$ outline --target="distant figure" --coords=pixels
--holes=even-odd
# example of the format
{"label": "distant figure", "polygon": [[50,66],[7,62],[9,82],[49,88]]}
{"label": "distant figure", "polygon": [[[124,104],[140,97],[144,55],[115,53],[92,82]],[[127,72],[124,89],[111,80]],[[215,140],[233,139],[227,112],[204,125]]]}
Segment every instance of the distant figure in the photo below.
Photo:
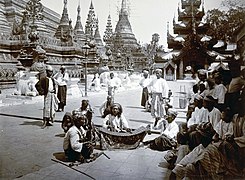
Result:
{"label": "distant figure", "polygon": [[60,68],[60,72],[59,72],[54,75],[54,79],[55,79],[58,86],[58,92],[57,96],[60,102],[58,106],[58,110],[57,111],[59,112],[64,111],[64,108],[66,104],[67,88],[67,83],[69,80],[69,76],[67,72],[64,71],[66,70],[65,66],[62,65]]}
{"label": "distant figure", "polygon": [[139,85],[143,88],[142,93],[141,102],[141,106],[146,107],[146,102],[148,101],[149,95],[147,86],[148,86],[150,82],[149,73],[147,70],[144,70],[143,73],[143,78],[140,80]]}
{"label": "distant figure", "polygon": [[100,106],[99,110],[102,117],[103,118],[105,118],[109,113],[110,115],[112,105],[113,105],[112,97],[111,96],[107,96],[107,100]]}
{"label": "distant figure", "polygon": [[216,108],[217,107],[221,112],[225,107],[225,97],[227,92],[227,88],[222,84],[222,78],[220,74],[215,74],[214,77],[215,84],[214,91],[214,98],[215,96],[218,100]]}
{"label": "distant figure", "polygon": [[46,67],[46,76],[41,78],[36,84],[35,86],[40,95],[44,95],[44,100],[43,119],[43,124],[42,128],[44,128],[47,126],[51,126],[50,121],[53,122],[55,114],[55,109],[56,111],[58,107],[57,106],[59,102],[55,94],[56,93],[55,82],[53,76],[52,78],[53,70],[52,66],[48,65]]}
{"label": "distant figure", "polygon": [[204,84],[206,89],[207,87],[208,89],[207,85],[207,81],[206,83],[207,77],[207,70],[203,69],[200,69],[196,72],[198,73],[198,77],[197,86],[199,87],[200,84]]}
{"label": "distant figure", "polygon": [[155,117],[155,121],[154,126],[156,126],[158,121],[166,114],[165,110],[164,99],[168,98],[169,87],[165,79],[162,78],[162,71],[161,69],[157,69],[155,70],[156,76],[157,78],[151,81],[149,85],[148,84],[148,89],[150,92],[152,96],[151,109],[151,114],[154,119]]}
{"label": "distant figure", "polygon": [[97,73],[93,75],[95,76],[94,77],[90,85],[90,88],[88,89],[92,90],[92,88],[97,92],[101,90],[100,85],[100,81],[99,74]]}
{"label": "distant figure", "polygon": [[110,79],[108,81],[108,96],[111,96],[113,101],[114,101],[115,90],[119,87],[120,83],[118,81],[115,77],[114,73],[112,71],[110,74]]}

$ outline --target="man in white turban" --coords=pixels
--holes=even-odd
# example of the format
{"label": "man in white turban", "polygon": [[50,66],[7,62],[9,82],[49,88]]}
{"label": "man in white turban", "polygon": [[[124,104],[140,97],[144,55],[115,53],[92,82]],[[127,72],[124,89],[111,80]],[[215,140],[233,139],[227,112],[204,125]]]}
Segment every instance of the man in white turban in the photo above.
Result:
{"label": "man in white turban", "polygon": [[169,87],[166,80],[162,78],[162,70],[160,69],[155,69],[156,79],[152,80],[149,84],[148,87],[149,93],[150,93],[152,97],[151,106],[151,114],[154,119],[155,117],[155,121],[154,126],[156,126],[158,121],[166,114],[164,107],[164,99],[168,98]]}
{"label": "man in white turban", "polygon": [[58,91],[57,96],[60,102],[58,105],[58,109],[57,111],[59,112],[64,111],[64,108],[66,104],[67,88],[67,84],[69,80],[69,76],[64,65],[63,64],[60,68],[60,72],[59,72],[54,75],[54,80],[55,78],[56,83],[58,86]]}
{"label": "man in white turban", "polygon": [[144,70],[143,73],[143,78],[140,80],[139,85],[143,88],[142,92],[141,105],[141,106],[146,107],[146,104],[148,100],[149,96],[148,90],[147,86],[148,86],[150,82],[149,73],[147,70]]}

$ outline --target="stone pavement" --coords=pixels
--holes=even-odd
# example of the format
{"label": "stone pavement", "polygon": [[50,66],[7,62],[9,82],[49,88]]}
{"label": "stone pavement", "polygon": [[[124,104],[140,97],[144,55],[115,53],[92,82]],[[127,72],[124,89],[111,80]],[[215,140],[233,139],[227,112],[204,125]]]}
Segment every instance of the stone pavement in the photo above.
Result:
{"label": "stone pavement", "polygon": [[[0,123],[1,133],[0,140],[1,144],[0,149],[0,155],[1,159],[0,168],[0,179],[12,179],[16,178],[23,179],[90,179],[90,178],[63,165],[51,161],[56,155],[62,153],[63,135],[60,122],[65,112],[56,113],[55,122],[52,127],[41,129],[42,110],[43,106],[42,97],[35,97],[38,99],[32,100],[16,100],[16,102],[8,104],[6,102],[0,109]],[[90,175],[96,179],[168,179],[170,171],[166,168],[158,167],[159,163],[164,161],[163,155],[167,152],[157,152],[144,147],[140,147],[134,150],[124,150],[104,151],[111,158],[109,159],[102,155],[94,162],[79,165],[76,168]],[[150,113],[145,112],[143,108],[139,106],[141,94],[141,87],[134,87],[126,90],[117,92],[115,100],[123,105],[125,115],[129,122],[131,128],[136,128],[142,125],[153,123]],[[103,119],[100,116],[98,108],[106,98],[106,91],[100,92],[88,92],[88,97],[76,96],[68,96],[68,102],[65,111],[70,111],[79,107],[82,99],[88,99],[94,109],[94,116],[93,121],[98,125],[102,124]],[[169,84],[174,93],[174,107],[178,108],[178,97],[177,93],[180,87],[179,83],[171,82]],[[178,109],[179,112],[177,122],[185,121],[185,109]],[[158,136],[158,134],[146,135],[145,140],[152,139]]]}

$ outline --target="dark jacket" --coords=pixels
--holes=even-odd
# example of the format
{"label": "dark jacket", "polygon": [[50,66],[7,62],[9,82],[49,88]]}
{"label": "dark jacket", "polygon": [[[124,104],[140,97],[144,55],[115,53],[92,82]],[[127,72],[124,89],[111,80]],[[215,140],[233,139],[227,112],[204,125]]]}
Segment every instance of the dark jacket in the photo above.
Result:
{"label": "dark jacket", "polygon": [[[35,86],[37,90],[39,93],[39,95],[47,95],[49,86],[49,78],[45,77],[42,78],[37,82]],[[53,82],[54,92],[55,93],[56,93],[55,82],[53,78],[51,78]]]}

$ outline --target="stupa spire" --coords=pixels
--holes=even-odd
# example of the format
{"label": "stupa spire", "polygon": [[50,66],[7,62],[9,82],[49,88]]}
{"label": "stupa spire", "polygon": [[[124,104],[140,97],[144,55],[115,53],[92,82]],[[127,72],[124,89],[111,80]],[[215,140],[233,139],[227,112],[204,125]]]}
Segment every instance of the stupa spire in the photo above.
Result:
{"label": "stupa spire", "polygon": [[97,22],[97,27],[96,28],[94,37],[96,44],[97,47],[102,47],[103,45],[103,44],[99,31],[99,27],[98,22],[99,22],[97,17],[96,24]]}
{"label": "stupa spire", "polygon": [[80,2],[79,3],[79,4],[77,8],[77,18],[76,23],[74,28],[74,32],[75,38],[77,41],[85,41],[86,39],[83,29],[83,26],[82,25],[80,13],[81,13]]}
{"label": "stupa spire", "polygon": [[67,0],[64,0],[64,6],[62,16],[58,27],[55,34],[55,37],[59,39],[63,42],[72,42],[72,34],[71,21],[69,19],[67,7]]}
{"label": "stupa spire", "polygon": [[121,9],[121,14],[129,15],[128,14],[127,9],[127,5],[126,0],[122,0]]}
{"label": "stupa spire", "polygon": [[130,22],[129,23],[127,8],[126,0],[122,0],[121,6],[121,10],[119,16],[119,21],[117,23],[115,30],[115,34],[120,38],[122,42],[125,46],[136,47],[138,46],[137,41],[134,34],[133,34]]}

